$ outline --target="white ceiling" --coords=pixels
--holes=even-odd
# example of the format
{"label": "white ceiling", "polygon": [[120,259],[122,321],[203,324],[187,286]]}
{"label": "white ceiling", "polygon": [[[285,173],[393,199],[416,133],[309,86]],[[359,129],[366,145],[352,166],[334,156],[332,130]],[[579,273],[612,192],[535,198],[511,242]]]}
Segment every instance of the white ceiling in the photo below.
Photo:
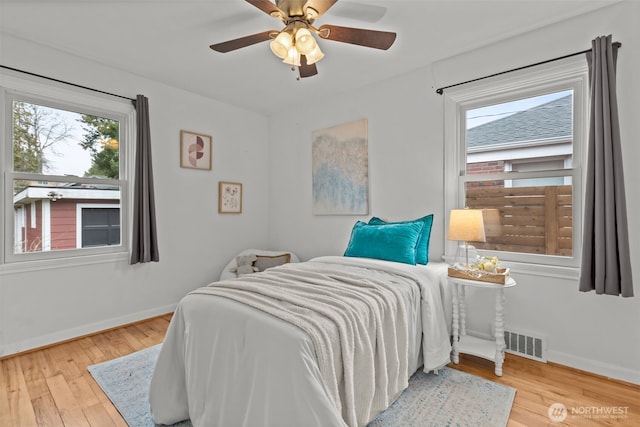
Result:
{"label": "white ceiling", "polygon": [[[281,108],[331,96],[414,70],[441,59],[614,3],[619,0],[415,0],[409,1],[339,0],[315,25],[330,24],[397,32],[396,42],[387,52],[321,39],[320,44],[326,56],[317,65],[319,75],[297,81],[295,72],[271,53],[267,42],[224,54],[210,50],[210,44],[272,29],[281,30],[282,23],[242,0],[0,0],[0,30],[8,34],[46,45],[142,76],[267,115]],[[385,13],[379,20],[374,16],[379,10]]]}

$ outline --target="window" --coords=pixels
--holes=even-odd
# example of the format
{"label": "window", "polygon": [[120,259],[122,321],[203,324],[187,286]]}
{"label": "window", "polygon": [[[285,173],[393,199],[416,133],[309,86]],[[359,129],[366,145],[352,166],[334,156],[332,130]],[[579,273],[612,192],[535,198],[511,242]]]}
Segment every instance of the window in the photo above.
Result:
{"label": "window", "polygon": [[[464,207],[484,209],[486,241],[472,243],[481,251],[486,251],[506,261],[576,267],[581,228],[581,184],[582,147],[585,142],[587,77],[586,60],[579,58],[506,75],[445,93],[446,187],[446,210]],[[446,253],[454,253],[456,242],[449,242]]]}
{"label": "window", "polygon": [[100,207],[84,207],[79,207],[81,220],[79,238],[81,247],[88,247],[120,245],[120,211],[119,207],[110,207],[106,206]]}
{"label": "window", "polygon": [[3,150],[6,175],[2,196],[5,201],[3,263],[127,252],[127,207],[128,182],[126,162],[130,148],[133,108],[131,104],[78,90],[46,85],[37,81],[8,77],[2,91],[4,109]]}

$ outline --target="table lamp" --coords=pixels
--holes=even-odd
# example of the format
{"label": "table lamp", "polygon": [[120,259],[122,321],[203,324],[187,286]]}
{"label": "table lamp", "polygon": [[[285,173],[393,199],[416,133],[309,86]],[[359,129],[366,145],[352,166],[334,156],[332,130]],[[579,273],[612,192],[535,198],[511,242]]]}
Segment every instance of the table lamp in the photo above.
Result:
{"label": "table lamp", "polygon": [[475,247],[469,244],[469,242],[485,242],[486,240],[483,219],[483,213],[481,209],[454,209],[450,211],[448,235],[448,240],[455,240],[464,242],[457,248],[454,264],[466,268],[470,267],[469,259],[474,260],[477,258],[477,252]]}

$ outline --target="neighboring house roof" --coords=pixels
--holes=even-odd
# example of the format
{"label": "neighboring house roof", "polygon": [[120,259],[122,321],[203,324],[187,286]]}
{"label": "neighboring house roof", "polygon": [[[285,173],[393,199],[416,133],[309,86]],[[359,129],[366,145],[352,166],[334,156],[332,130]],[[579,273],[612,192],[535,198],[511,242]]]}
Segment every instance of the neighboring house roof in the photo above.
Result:
{"label": "neighboring house roof", "polygon": [[483,124],[467,130],[467,145],[470,150],[477,148],[516,142],[566,138],[572,139],[572,94],[517,113],[513,114],[507,117]]}
{"label": "neighboring house roof", "polygon": [[28,204],[38,200],[49,199],[47,200],[56,199],[91,200],[103,200],[120,201],[120,189],[116,186],[102,185],[104,186],[91,186],[79,187],[75,186],[55,187],[46,186],[42,187],[38,186],[31,186],[27,187],[13,197],[14,205]]}

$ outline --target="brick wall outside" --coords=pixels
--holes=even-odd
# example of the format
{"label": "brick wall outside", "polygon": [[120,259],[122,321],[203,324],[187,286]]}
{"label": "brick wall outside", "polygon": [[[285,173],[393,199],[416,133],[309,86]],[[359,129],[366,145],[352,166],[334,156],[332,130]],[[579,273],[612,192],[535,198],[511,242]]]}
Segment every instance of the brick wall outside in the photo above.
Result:
{"label": "brick wall outside", "polygon": [[[492,161],[488,162],[480,162],[467,164],[467,175],[476,174],[480,174],[499,173],[504,172],[504,161]],[[489,187],[504,187],[504,180],[493,180],[495,181],[471,182],[466,183],[466,188]]]}

